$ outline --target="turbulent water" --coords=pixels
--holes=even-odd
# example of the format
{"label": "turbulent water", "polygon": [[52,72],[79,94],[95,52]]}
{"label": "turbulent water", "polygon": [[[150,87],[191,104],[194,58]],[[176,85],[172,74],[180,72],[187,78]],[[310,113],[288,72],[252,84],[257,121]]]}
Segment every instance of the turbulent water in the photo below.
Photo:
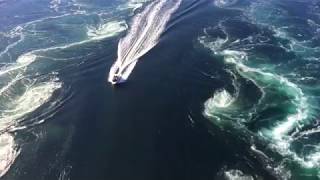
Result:
{"label": "turbulent water", "polygon": [[[205,180],[210,179],[242,180],[265,179],[320,179],[320,146],[319,109],[320,95],[320,0],[92,0],[22,0],[16,1],[0,0],[0,178],[9,180],[94,179],[126,180],[187,179]],[[131,76],[128,82],[118,87],[113,87],[106,81],[113,81],[114,75],[120,75],[123,82]]]}
{"label": "turbulent water", "polygon": [[[245,136],[247,142],[251,149],[258,156],[263,153],[264,162],[273,162],[265,165],[266,169],[270,169],[282,179],[319,177],[320,163],[320,143],[317,139],[319,130],[318,125],[318,116],[319,108],[318,99],[319,92],[318,85],[319,79],[318,66],[320,49],[319,44],[319,19],[316,1],[311,2],[301,1],[258,1],[251,3],[248,7],[243,9],[241,18],[230,18],[220,21],[216,26],[205,28],[203,36],[199,37],[199,42],[206,48],[210,49],[213,55],[222,59],[226,65],[227,70],[233,75],[232,91],[224,89],[216,92],[205,104],[204,114],[220,127],[226,129],[233,129],[235,136]],[[259,93],[244,95],[246,88],[240,78],[252,83]],[[296,3],[303,6],[304,10],[294,9],[290,6]],[[233,23],[239,24],[240,34],[235,30]],[[248,96],[258,96],[248,104]]]}
{"label": "turbulent water", "polygon": [[[0,176],[4,176],[20,153],[20,147],[15,141],[15,137],[16,133],[24,129],[29,129],[44,122],[53,116],[57,111],[72,95],[69,85],[63,83],[59,76],[59,72],[68,67],[77,66],[83,62],[82,58],[90,56],[89,52],[79,53],[75,52],[70,56],[62,51],[71,51],[87,44],[96,43],[102,40],[116,36],[128,28],[125,21],[120,19],[111,19],[105,15],[109,13],[109,8],[101,9],[72,1],[58,1],[54,0],[50,2],[48,7],[43,8],[43,14],[39,13],[36,17],[28,17],[28,10],[17,13],[15,7],[10,7],[16,2],[3,1],[3,9],[10,11],[15,12],[16,16],[7,25],[2,18],[2,23],[0,35],[1,46],[0,57],[1,62],[0,77],[0,154]],[[22,6],[29,1],[17,3]],[[87,12],[90,8],[96,9],[92,12]],[[56,31],[65,31],[61,34],[56,34]],[[131,11],[129,7],[124,10]],[[35,0],[34,3],[40,3]],[[6,14],[5,10],[2,14]]]}

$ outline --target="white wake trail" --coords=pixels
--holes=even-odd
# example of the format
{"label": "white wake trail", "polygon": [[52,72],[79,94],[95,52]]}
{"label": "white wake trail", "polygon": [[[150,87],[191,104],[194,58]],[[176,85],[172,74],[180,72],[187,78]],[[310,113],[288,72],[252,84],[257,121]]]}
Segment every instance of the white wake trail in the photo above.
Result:
{"label": "white wake trail", "polygon": [[170,19],[171,15],[176,11],[180,4],[182,0],[156,0],[148,5],[142,12],[138,14],[134,17],[132,25],[129,31],[126,36],[119,41],[118,48],[118,56],[116,61],[110,69],[108,81],[114,83],[115,76],[118,77],[117,82],[123,82],[127,80],[139,58],[145,54],[157,44],[161,35],[165,29],[166,25]]}

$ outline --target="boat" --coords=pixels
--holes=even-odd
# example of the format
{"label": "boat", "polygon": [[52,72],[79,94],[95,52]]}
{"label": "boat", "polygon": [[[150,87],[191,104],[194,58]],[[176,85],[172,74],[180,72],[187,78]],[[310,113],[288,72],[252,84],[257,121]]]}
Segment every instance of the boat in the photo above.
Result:
{"label": "boat", "polygon": [[112,85],[121,84],[119,83],[123,82],[121,76],[120,69],[121,68],[117,67],[112,77],[110,82],[111,82]]}

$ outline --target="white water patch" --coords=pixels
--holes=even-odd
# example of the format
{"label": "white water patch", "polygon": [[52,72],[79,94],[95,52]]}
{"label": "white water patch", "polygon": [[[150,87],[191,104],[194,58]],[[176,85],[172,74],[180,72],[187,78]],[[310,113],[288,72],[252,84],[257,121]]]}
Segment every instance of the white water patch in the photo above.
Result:
{"label": "white water patch", "polygon": [[[308,97],[304,94],[301,88],[296,84],[290,81],[286,78],[282,76],[272,73],[268,72],[264,72],[263,70],[246,66],[244,63],[248,58],[245,52],[237,51],[225,50],[220,53],[225,57],[225,62],[235,64],[237,69],[240,74],[249,79],[257,85],[261,90],[266,89],[270,86],[276,86],[276,89],[287,94],[287,95],[291,97],[291,103],[295,108],[295,112],[291,113],[284,119],[280,122],[275,125],[272,129],[263,129],[258,134],[271,138],[272,142],[270,145],[271,147],[284,156],[288,156],[292,158],[297,162],[303,166],[307,168],[320,168],[320,144],[316,146],[315,150],[309,153],[303,155],[299,155],[291,149],[291,145],[296,138],[289,132],[299,132],[302,127],[308,122],[310,111],[309,113],[310,106],[308,101]],[[283,31],[277,31],[276,36],[283,37],[281,38],[287,37],[287,34]],[[254,73],[260,76],[254,77],[249,73]],[[307,131],[307,133],[314,133],[317,131]]]}
{"label": "white water patch", "polygon": [[69,48],[77,46],[96,41],[99,41],[108,38],[116,36],[127,29],[127,24],[123,21],[111,21],[104,24],[101,24],[96,27],[91,26],[87,28],[87,38],[81,41],[70,43],[68,44],[55,46],[46,48],[33,50],[24,54],[21,55],[17,58],[16,63],[11,63],[1,68],[0,69],[0,76],[8,73],[25,67],[29,65],[39,58],[41,53],[54,50],[60,50]]}
{"label": "white water patch", "polygon": [[[22,57],[29,54],[38,54],[36,53],[49,50],[62,49],[83,44],[90,42],[97,41],[112,37],[117,35],[122,32],[128,28],[126,23],[122,20],[116,21],[118,20],[111,20],[113,21],[102,23],[104,24],[99,24],[95,26],[87,26],[87,37],[77,42],[73,42],[62,45],[58,45],[46,48],[33,50],[20,56]],[[34,35],[33,28],[32,26],[34,26],[38,23],[65,17],[69,16],[73,16],[77,14],[71,13],[67,13],[57,16],[52,16],[46,17],[25,23],[17,26],[8,32],[0,33],[4,36],[11,39],[16,39],[16,40],[4,48],[0,53],[0,57],[7,61],[7,59],[4,58],[8,58],[12,61],[16,61],[10,56],[10,50],[14,48],[19,44],[20,44],[26,40],[26,37],[29,37],[30,35]],[[98,13],[93,13],[91,14],[85,14],[88,15],[95,15]]]}
{"label": "white water patch", "polygon": [[4,50],[0,51],[0,58],[4,55],[8,53],[9,51],[10,50],[16,46],[18,44],[24,40],[25,36],[24,37],[22,30],[23,32],[23,27],[21,26],[17,26],[11,30],[7,33],[2,33],[0,34],[8,38],[13,39],[18,37],[19,39],[15,41],[7,46],[6,46]]}
{"label": "white water patch", "polygon": [[59,5],[61,4],[61,0],[53,0],[50,2],[50,6],[49,7],[55,11],[57,12],[59,9]]}
{"label": "white water patch", "polygon": [[31,53],[27,53],[25,54],[24,54],[18,57],[17,62],[19,64],[27,65],[30,64],[36,60],[36,55],[35,55]]}
{"label": "white water patch", "polygon": [[228,33],[227,33],[225,28],[222,24],[223,21],[222,21],[218,23],[217,28],[214,29],[221,31],[221,33],[226,37],[219,37],[219,36],[212,39],[208,39],[208,36],[210,36],[208,32],[212,28],[205,28],[204,30],[204,34],[206,35],[198,37],[198,41],[205,47],[211,50],[214,54],[218,54],[219,52],[223,50],[223,46],[229,42],[229,38]]}
{"label": "white water patch", "polygon": [[0,68],[0,76],[4,75],[10,72],[23,68],[27,66],[33,62],[37,59],[37,56],[34,54],[30,53],[26,53],[18,57],[18,58],[16,62],[17,63],[13,63]]}
{"label": "white water patch", "polygon": [[297,54],[299,54],[306,58],[316,58],[319,56],[317,56],[320,52],[320,48],[316,46],[317,47],[311,47],[309,46],[310,42],[310,40],[308,40],[300,41],[292,37],[288,34],[287,29],[290,28],[286,26],[280,27],[271,26],[273,31],[275,32],[275,37],[282,39],[288,40],[289,41],[289,45],[288,47],[280,46],[283,48],[287,50],[287,51],[291,51]]}
{"label": "white water patch", "polygon": [[64,168],[63,169],[60,173],[58,180],[70,180],[70,175],[72,168],[72,167],[73,166],[69,165]]}
{"label": "white water patch", "polygon": [[275,86],[281,91],[285,90],[288,96],[294,97],[290,102],[295,106],[296,112],[289,115],[271,129],[267,129],[261,130],[259,134],[264,136],[270,139],[272,143],[269,145],[274,149],[284,156],[290,156],[296,161],[305,166],[316,167],[315,165],[319,164],[318,160],[308,158],[308,156],[314,156],[311,154],[302,158],[298,156],[295,152],[291,150],[291,144],[294,139],[289,133],[291,131],[295,129],[300,127],[308,117],[308,103],[307,98],[299,87],[295,84],[291,82],[287,79],[279,75],[268,72],[264,72],[260,69],[248,67],[242,61],[247,58],[246,53],[242,52],[228,50],[224,50],[221,54],[225,55],[225,61],[232,64],[236,65],[237,71],[245,77],[249,79],[262,89],[268,88],[268,86]]}
{"label": "white water patch", "polygon": [[237,3],[238,0],[215,0],[214,3],[216,6],[221,7],[225,7],[230,6],[236,3]]}
{"label": "white water patch", "polygon": [[24,28],[21,26],[19,25],[17,26],[11,30],[7,33],[3,33],[4,36],[12,38],[16,37],[21,36],[22,32]]}
{"label": "white water patch", "polygon": [[[57,107],[67,100],[61,98],[59,89],[62,89],[62,83],[56,78],[56,73],[49,73],[54,76],[51,78],[46,75],[37,76],[39,72],[26,72],[27,67],[32,64],[37,60],[48,51],[55,50],[60,50],[84,44],[86,43],[99,41],[111,37],[115,36],[127,29],[127,24],[123,21],[111,21],[103,24],[88,28],[87,35],[83,40],[76,42],[40,49],[36,49],[22,54],[11,62],[6,64],[0,68],[0,76],[1,80],[0,87],[0,177],[4,175],[9,169],[19,154],[19,146],[15,141],[15,132],[41,123],[52,116],[58,110]],[[29,22],[15,28],[4,35],[18,40],[7,46],[4,50],[0,52],[0,57],[4,59],[10,56],[11,49],[16,48],[16,45],[29,38],[24,39],[24,37],[30,35],[26,27],[47,20],[72,15],[69,14],[53,17],[48,17]],[[59,96],[58,99],[52,97],[54,94]]]}
{"label": "white water patch", "polygon": [[101,24],[96,27],[88,27],[87,35],[90,40],[101,40],[110,37],[115,36],[124,31],[127,29],[127,25],[125,21],[112,21],[105,24]]}
{"label": "white water patch", "polygon": [[[52,50],[57,50],[64,49],[79,45],[90,42],[97,41],[110,37],[114,36],[125,30],[127,26],[124,21],[112,21],[105,24],[100,25],[95,29],[88,29],[88,38],[82,41],[72,43],[64,45],[56,46],[40,49],[33,50],[21,55],[17,58],[16,62],[10,63],[0,68],[0,77],[5,79],[8,83],[3,83],[0,88],[0,98],[5,98],[6,100],[5,110],[0,111],[0,131],[9,124],[29,113],[35,110],[43,104],[47,102],[53,92],[61,87],[61,83],[58,82],[58,80],[51,80],[47,82],[39,83],[41,84],[32,81],[24,85],[28,86],[23,95],[16,92],[9,92],[19,84],[21,85],[22,79],[27,80],[24,76],[24,69],[38,59],[38,57],[41,57],[41,53],[46,52]],[[18,30],[13,31],[17,32]]]}
{"label": "white water patch", "polygon": [[137,8],[138,9],[141,8],[144,4],[150,1],[151,0],[131,0],[129,1],[127,6],[129,7],[127,8],[132,8],[134,12]]}
{"label": "white water patch", "polygon": [[[305,95],[300,87],[282,76],[270,72],[266,72],[261,69],[247,66],[244,62],[248,61],[248,57],[246,53],[242,51],[230,50],[222,50],[220,44],[217,48],[216,43],[207,43],[203,38],[199,38],[200,43],[204,45],[204,47],[211,49],[214,53],[214,54],[223,56],[226,63],[233,64],[238,73],[251,81],[264,93],[258,105],[263,101],[269,88],[271,88],[285,94],[286,96],[290,97],[290,102],[295,110],[282,119],[270,129],[261,129],[258,134],[270,140],[270,147],[285,157],[289,157],[303,166],[307,168],[316,168],[320,167],[320,145],[316,146],[313,151],[300,155],[291,149],[291,145],[296,138],[291,132],[294,131],[299,132],[301,127],[303,127],[309,117],[309,106],[308,97]],[[204,114],[208,117],[214,117],[217,121],[221,121],[222,119],[218,117],[217,111],[217,107],[222,107],[226,108],[230,106],[233,102],[227,92],[222,91],[218,91],[217,95],[216,95],[205,102],[205,107]],[[305,134],[315,133],[319,130],[306,131]]]}
{"label": "white water patch", "polygon": [[127,28],[127,24],[123,21],[111,21],[104,24],[96,26],[98,27],[88,26],[87,29],[87,38],[81,41],[70,43],[68,44],[55,46],[41,49],[34,50],[28,53],[36,54],[53,50],[58,50],[65,49],[96,41],[99,41],[108,38],[113,37],[126,30]]}
{"label": "white water patch", "polygon": [[[301,39],[307,35],[303,33],[298,33],[294,31],[300,28],[293,24],[283,24],[284,21],[290,21],[299,17],[293,16],[284,9],[275,5],[272,1],[256,1],[258,2],[253,2],[248,10],[245,14],[252,22],[261,26],[266,27],[273,31],[275,33],[274,36],[278,38],[283,39],[288,41],[288,45],[283,46],[280,42],[280,47],[284,48],[289,52],[293,52],[300,55],[305,59],[313,58],[317,58],[320,51],[320,47],[312,45],[312,38],[306,39],[305,38]],[[305,19],[305,23],[306,29],[313,34],[313,37],[318,37],[320,26],[311,19]],[[301,20],[303,18],[298,18]]]}
{"label": "white water patch", "polygon": [[[23,90],[23,92],[19,94],[16,93],[21,83],[17,83],[23,79],[19,76],[11,82],[6,86],[1,89],[1,101],[8,101],[6,102],[1,102],[0,119],[0,177],[4,175],[8,171],[10,167],[14,162],[19,153],[18,147],[15,143],[12,133],[17,130],[23,129],[27,127],[26,125],[20,125],[21,122],[25,121],[25,117],[36,110],[41,106],[46,103],[48,103],[53,93],[57,90],[61,88],[62,84],[56,79],[52,79],[51,81],[38,83],[36,82],[30,82],[23,87],[24,88],[20,87],[20,91]],[[45,121],[41,119],[34,123],[38,124]],[[31,122],[30,126],[32,124],[35,122]]]}
{"label": "white water patch", "polygon": [[320,133],[320,127],[316,127],[318,128],[309,129],[311,130],[302,131],[296,134],[298,135],[295,136],[295,140],[296,139],[312,135],[318,133]]}
{"label": "white water patch", "polygon": [[198,38],[198,41],[207,48],[211,49],[214,54],[215,52],[215,54],[219,52],[224,44],[228,42],[228,38],[225,39],[221,38],[217,38],[216,40],[212,41],[206,41],[206,37],[204,36]]}
{"label": "white water patch", "polygon": [[57,90],[61,88],[62,84],[56,80],[52,81],[36,84],[32,84],[26,87],[26,89],[23,94],[14,96],[15,97],[9,97],[11,100],[7,104],[6,109],[0,111],[0,130],[6,130],[9,128],[15,128],[23,118],[26,115],[34,111],[42,105],[48,102],[53,93]]}
{"label": "white water patch", "polygon": [[247,175],[242,172],[241,170],[233,169],[231,170],[225,171],[224,174],[224,178],[227,180],[254,180],[254,179],[251,175]]}
{"label": "white water patch", "polygon": [[142,8],[144,4],[148,3],[149,2],[153,0],[130,0],[124,5],[119,7],[120,10],[131,9],[132,9],[133,13],[134,12],[138,9]]}
{"label": "white water patch", "polygon": [[166,25],[170,19],[171,15],[176,11],[180,4],[182,0],[158,0],[151,3],[139,14],[134,17],[133,22],[129,31],[127,35],[119,41],[118,48],[118,56],[116,61],[111,68],[109,74],[108,80],[112,82],[115,75],[120,76],[124,82],[129,76],[139,58],[145,54],[157,44],[162,33],[165,29]]}
{"label": "white water patch", "polygon": [[10,168],[16,158],[19,154],[20,151],[17,148],[14,141],[14,137],[9,133],[2,133],[0,136],[0,177],[2,177]]}
{"label": "white water patch", "polygon": [[[295,95],[292,103],[296,105],[296,112],[293,113],[287,116],[285,120],[281,123],[276,124],[274,128],[266,132],[269,136],[276,140],[272,147],[278,150],[284,155],[293,157],[295,161],[299,162],[303,167],[312,169],[315,168],[320,169],[320,144],[303,144],[304,141],[309,141],[312,135],[319,132],[318,126],[312,129],[302,131],[300,130],[308,124],[310,120],[315,120],[315,118],[310,116],[319,106],[311,103],[307,97],[299,86],[285,79],[281,79],[288,85]],[[300,61],[318,61],[318,55],[320,52],[319,46],[313,46],[312,39],[318,37],[320,26],[315,21],[301,17],[294,16],[289,13],[271,1],[260,1],[252,4],[247,15],[251,20],[257,24],[270,28],[275,33],[274,36],[279,39],[285,40],[289,45],[279,45],[284,49],[297,55]],[[299,79],[303,82],[312,79],[318,79],[317,71],[313,73],[309,71],[308,63],[305,63],[305,66],[301,64],[302,67],[297,67],[296,71],[300,71],[298,76],[304,76]],[[292,24],[282,23],[285,21],[290,21],[298,18],[305,21],[304,29],[313,34],[309,37],[303,33],[297,33],[294,31],[301,27]],[[303,153],[297,154],[290,145],[293,141],[301,143]],[[317,67],[317,64],[311,63],[313,66]],[[290,131],[294,135],[287,135]],[[307,73],[309,77],[302,75]],[[305,3],[308,1],[300,1]]]}
{"label": "white water patch", "polygon": [[11,60],[15,60],[13,59],[11,59],[10,50],[14,48],[25,40],[28,33],[33,32],[28,30],[31,26],[35,26],[38,22],[39,23],[50,20],[55,19],[61,18],[73,15],[75,14],[69,13],[64,13],[64,14],[56,16],[51,16],[38,19],[27,22],[23,24],[21,24],[15,27],[8,32],[0,33],[6,37],[13,39],[18,37],[19,39],[8,45],[4,50],[0,51],[0,58],[4,56],[4,55],[8,55],[8,56]]}
{"label": "white water patch", "polygon": [[[245,65],[242,61],[247,59],[247,56],[245,52],[236,51],[228,50],[224,50],[221,54],[225,56],[225,61],[232,64],[236,65],[238,72],[247,78],[255,82],[255,84],[261,87],[261,89],[265,89],[269,85],[278,85],[277,89],[285,89],[285,91],[289,96],[294,97],[291,101],[296,107],[296,113],[290,115],[282,122],[277,125],[272,129],[270,134],[272,138],[279,141],[279,143],[284,140],[284,136],[288,135],[288,133],[296,127],[299,126],[299,122],[305,120],[308,116],[308,103],[307,98],[299,87],[295,84],[291,82],[287,79],[279,75],[268,72],[265,72],[260,69],[256,68],[252,68]],[[249,73],[257,74],[261,76],[253,77]]]}
{"label": "white water patch", "polygon": [[215,118],[218,121],[222,120],[221,119],[219,116],[220,113],[224,114],[226,113],[225,111],[230,109],[232,104],[233,104],[237,97],[230,94],[227,90],[223,89],[215,92],[213,96],[206,101],[204,105],[204,110],[203,114],[207,117]]}
{"label": "white water patch", "polygon": [[11,87],[16,83],[24,77],[20,74],[18,74],[18,75],[11,79],[9,80],[11,81],[7,83],[7,84],[2,87],[1,86],[0,92],[0,96],[2,95],[9,90],[10,86]]}
{"label": "white water patch", "polygon": [[212,109],[216,107],[219,108],[225,108],[229,106],[229,105],[233,103],[234,99],[232,95],[227,91],[224,89],[222,90],[220,90],[214,93],[213,97],[211,98],[205,103],[207,108]]}
{"label": "white water patch", "polygon": [[285,133],[286,135],[289,131],[293,130],[294,127],[298,125],[299,121],[305,120],[308,116],[308,104],[307,99],[301,89],[297,87],[298,86],[290,82],[286,79],[282,79],[283,84],[284,83],[295,91],[295,96],[294,103],[296,104],[297,108],[296,113],[288,116],[285,122],[279,123],[272,131],[273,137],[278,140],[283,140]]}

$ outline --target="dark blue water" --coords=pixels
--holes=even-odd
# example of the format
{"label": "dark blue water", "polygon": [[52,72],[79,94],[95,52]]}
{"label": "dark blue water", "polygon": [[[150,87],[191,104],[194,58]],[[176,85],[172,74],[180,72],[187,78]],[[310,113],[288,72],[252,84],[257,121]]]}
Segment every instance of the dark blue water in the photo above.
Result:
{"label": "dark blue water", "polygon": [[[188,179],[192,180],[227,179],[316,179],[320,178],[319,106],[320,2],[316,0],[251,1],[243,0],[182,0],[162,29],[157,26],[161,21],[152,18],[153,12],[160,11],[156,16],[164,20],[171,7],[166,3],[175,3],[179,0],[157,1],[134,1],[38,0],[26,0],[14,1],[0,0],[0,175],[3,180],[85,180],[89,179],[128,180],[167,180]],[[131,49],[131,58],[137,57],[135,66],[125,83],[113,87],[107,80],[110,68],[118,58],[119,42],[124,37],[136,40],[142,48]],[[137,33],[131,33],[135,23],[140,24]],[[139,14],[144,14],[148,22],[139,21]],[[151,12],[145,13],[149,7]],[[147,33],[141,33],[145,28]],[[140,54],[145,49],[149,50]]]}

